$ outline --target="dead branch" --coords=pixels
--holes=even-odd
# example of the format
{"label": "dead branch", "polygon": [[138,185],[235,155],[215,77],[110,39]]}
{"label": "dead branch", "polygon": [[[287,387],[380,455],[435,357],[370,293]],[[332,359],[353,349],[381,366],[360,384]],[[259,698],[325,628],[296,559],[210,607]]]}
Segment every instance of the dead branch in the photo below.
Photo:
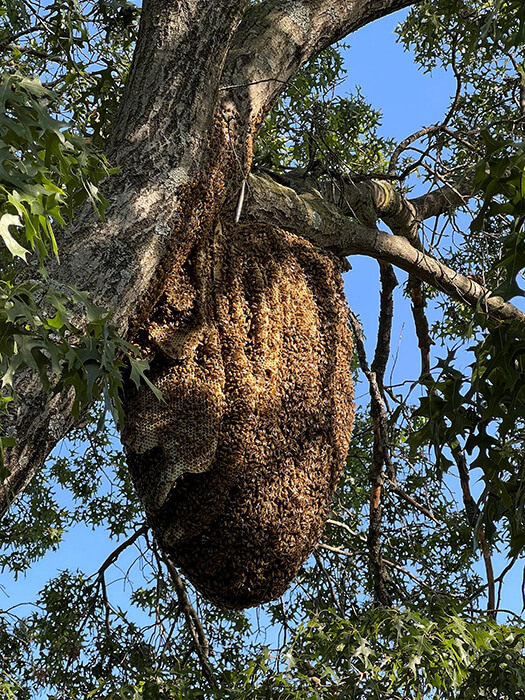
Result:
{"label": "dead branch", "polygon": [[402,140],[398,145],[391,156],[388,168],[388,172],[391,176],[396,173],[397,166],[399,158],[405,149],[412,144],[425,136],[438,132],[440,129],[439,123],[428,127],[424,127]]}
{"label": "dead branch", "polygon": [[149,528],[148,528],[147,524],[143,524],[128,538],[115,548],[99,568],[96,574],[97,580],[102,580],[107,569],[118,560],[119,557],[122,552],[133,544],[134,544],[137,539],[146,534]]}
{"label": "dead branch", "polygon": [[396,481],[389,479],[387,482],[391,490],[398,496],[403,500],[411,505],[418,510],[424,515],[430,519],[438,525],[442,524],[440,522],[429,509],[417,501],[408,494],[398,485]]}

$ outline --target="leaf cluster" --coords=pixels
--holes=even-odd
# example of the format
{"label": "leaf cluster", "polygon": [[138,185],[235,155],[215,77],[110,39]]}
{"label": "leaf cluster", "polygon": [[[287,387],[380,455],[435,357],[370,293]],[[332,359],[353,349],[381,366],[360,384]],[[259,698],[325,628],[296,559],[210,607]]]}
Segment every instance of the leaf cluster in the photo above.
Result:
{"label": "leaf cluster", "polygon": [[[16,377],[26,368],[37,372],[44,390],[58,392],[68,386],[74,387],[73,416],[77,419],[82,409],[101,398],[116,418],[121,418],[120,397],[123,370],[131,374],[132,381],[145,381],[146,362],[140,359],[138,351],[119,337],[117,328],[110,321],[111,313],[92,304],[85,292],[56,286],[46,271],[49,254],[59,260],[54,228],[69,225],[74,215],[87,199],[101,218],[107,203],[99,189],[102,180],[113,173],[101,151],[93,145],[105,139],[93,113],[97,103],[105,126],[111,114],[111,99],[118,100],[116,82],[123,80],[136,28],[137,9],[132,5],[120,2],[85,4],[66,2],[28,4],[18,0],[12,0],[0,10],[0,62],[5,70],[0,79],[0,235],[4,247],[0,253],[2,276],[0,284],[0,367],[4,392],[0,399],[0,410],[6,415],[11,410]],[[4,435],[0,440],[0,461],[3,448],[13,446],[13,439]],[[31,264],[31,270],[25,269],[20,261]],[[100,60],[107,66],[100,70]]]}
{"label": "leaf cluster", "polygon": [[392,141],[379,136],[377,132],[381,122],[381,112],[371,108],[358,90],[351,96],[342,96],[340,87],[344,81],[346,73],[340,47],[330,47],[319,54],[291,80],[267,118],[258,136],[255,155],[255,166],[280,171],[296,167],[319,176],[330,170],[345,173],[382,172],[386,166],[386,158],[392,147]]}
{"label": "leaf cluster", "polygon": [[525,517],[524,458],[523,443],[525,436],[523,420],[525,413],[525,345],[520,333],[506,326],[492,329],[474,349],[475,361],[470,365],[471,374],[467,376],[453,366],[454,354],[438,361],[439,374],[437,378],[426,380],[428,393],[421,398],[419,407],[413,414],[425,419],[422,427],[411,435],[410,441],[415,449],[430,443],[434,448],[440,469],[447,470],[456,462],[458,453],[464,450],[470,457],[470,469],[481,469],[485,486],[481,499],[479,517],[489,535],[495,536],[497,522],[503,519],[507,524],[511,556],[519,555],[525,545]]}
{"label": "leaf cluster", "polygon": [[129,67],[136,37],[140,9],[133,3],[122,0],[57,0],[53,2],[14,0],[6,0],[0,10],[0,50],[2,63],[9,73],[17,72],[26,77],[39,76],[60,97],[57,109],[61,116],[75,124],[78,133],[89,138],[93,145],[102,146],[108,138],[108,130],[115,116],[123,86]]}
{"label": "leaf cluster", "polygon": [[[94,573],[74,571],[77,561],[45,585],[33,606],[5,609],[0,617],[0,689],[7,697],[30,698],[36,690],[53,698],[352,698],[470,700],[475,697],[521,698],[525,679],[522,622],[498,624],[480,611],[485,588],[473,565],[477,557],[476,532],[442,479],[456,450],[466,451],[472,469],[482,468],[485,488],[478,516],[495,546],[505,537],[513,555],[523,548],[523,342],[515,327],[477,328],[464,317],[451,322],[450,334],[477,338],[468,374],[457,369],[453,353],[440,363],[416,411],[389,389],[393,407],[387,429],[393,471],[382,483],[381,555],[393,604],[391,610],[375,606],[369,546],[370,464],[375,440],[367,406],[358,412],[351,450],[323,540],[288,595],[250,614],[218,610],[188,587],[190,599],[205,628],[218,687],[209,687],[183,607],[149,532],[134,540],[142,516],[117,439],[93,413],[86,418],[88,427],[73,434],[72,453],[55,458],[15,504],[3,527],[0,567],[21,576],[79,526],[105,527],[114,550]],[[0,122],[6,142],[2,186],[5,241],[5,275],[0,289],[1,351],[7,388],[23,366],[36,370],[50,390],[74,386],[76,414],[95,399],[117,402],[125,354],[133,380],[142,381],[145,364],[118,337],[107,311],[97,308],[80,292],[17,279],[13,259],[53,252],[52,227],[66,223],[82,199],[93,197],[98,208],[104,209],[97,188],[108,167],[94,147],[105,143],[128,65],[139,10],[119,0],[92,3],[7,1],[1,11],[0,47],[4,52],[6,113]],[[436,178],[479,165],[474,176],[482,205],[472,231],[472,247],[457,260],[494,280],[494,287],[516,279],[522,264],[522,155],[512,136],[519,116],[512,102],[519,88],[519,73],[509,83],[510,49],[518,63],[522,28],[520,3],[453,2],[421,3],[400,31],[422,65],[431,68],[439,61],[455,72],[461,89],[449,123],[456,135],[438,132],[428,144]],[[341,53],[332,48],[319,56],[295,78],[266,122],[257,146],[257,164],[277,170],[299,167],[315,174],[384,172],[394,144],[378,135],[380,116],[358,93],[342,98],[339,83],[344,74]],[[497,241],[484,259],[477,249],[479,241]],[[435,446],[441,467],[436,469],[426,447]],[[63,122],[75,123],[75,135]]]}

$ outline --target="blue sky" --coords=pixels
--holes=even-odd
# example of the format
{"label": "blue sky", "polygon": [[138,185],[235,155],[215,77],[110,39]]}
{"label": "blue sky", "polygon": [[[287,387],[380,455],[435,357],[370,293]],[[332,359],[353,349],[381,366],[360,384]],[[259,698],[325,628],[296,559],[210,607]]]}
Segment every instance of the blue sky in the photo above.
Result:
{"label": "blue sky", "polygon": [[[439,122],[446,112],[455,90],[455,82],[452,75],[438,68],[426,74],[414,64],[410,53],[404,51],[403,46],[395,41],[394,28],[408,13],[404,10],[367,26],[348,38],[350,48],[346,55],[345,66],[348,72],[348,89],[359,86],[365,99],[375,108],[380,108],[383,114],[381,134],[401,140],[421,128]],[[367,350],[371,354],[375,345],[379,299],[378,285],[371,282],[378,277],[377,263],[373,259],[358,256],[351,258],[352,270],[345,277],[345,288],[350,308],[359,315],[366,331]],[[398,353],[393,376],[394,382],[415,379],[419,371],[420,358],[414,331],[409,301],[403,297],[401,286],[406,277],[405,273],[395,270],[400,284],[395,293],[396,313],[394,317],[392,351]],[[501,606],[520,613],[522,604],[521,586],[524,572],[522,560],[505,579]],[[505,557],[495,552],[493,558],[496,577],[506,564]],[[451,488],[457,493],[457,481],[450,479]],[[484,569],[481,560],[477,568],[484,578]],[[480,492],[480,485],[473,483],[473,493]],[[391,358],[387,379],[394,363]],[[519,307],[523,308],[523,300],[518,300]],[[435,313],[430,308],[429,319]],[[434,348],[438,356],[445,355]],[[472,360],[470,356],[465,358],[466,363]]]}
{"label": "blue sky", "polygon": [[[396,41],[395,28],[408,12],[403,10],[366,26],[346,39],[350,47],[345,56],[345,65],[348,75],[347,85],[349,90],[359,86],[364,97],[373,107],[382,111],[382,126],[379,132],[384,136],[401,140],[422,127],[438,122],[445,114],[455,87],[453,77],[438,68],[431,73],[425,73],[415,65],[410,54]],[[378,292],[362,295],[363,285],[370,288],[370,280],[377,277],[377,263],[373,260],[359,256],[351,258],[353,269],[346,277],[346,290],[350,307],[360,315],[364,325],[368,330],[368,337],[370,348],[375,339],[370,331],[377,324]],[[401,338],[403,350],[398,368],[402,374],[413,369],[413,358],[420,356],[414,350],[409,304],[402,297],[398,288],[396,306],[402,305],[403,313],[399,314],[406,323],[404,328],[398,327],[394,329],[394,338]],[[401,283],[407,277],[402,271],[396,272]]]}
{"label": "blue sky", "polygon": [[[366,27],[347,39],[351,47],[346,55],[349,91],[359,84],[365,98],[376,108],[380,108],[383,113],[382,134],[401,139],[419,128],[436,122],[442,117],[449,103],[454,87],[451,77],[442,71],[436,70],[431,74],[425,74],[414,66],[411,58],[395,40],[394,29],[405,13],[398,13]],[[0,609],[23,601],[34,600],[36,591],[60,569],[68,568],[74,570],[78,567],[87,572],[94,572],[114,547],[106,538],[104,531],[98,532],[79,526],[67,535],[59,551],[52,553],[35,565],[28,576],[15,582],[5,573],[1,579],[5,590],[0,589]],[[353,268],[345,277],[345,286],[350,307],[360,316],[366,329],[368,347],[371,353],[374,344],[379,301],[377,264],[374,260],[358,257],[351,260]],[[419,372],[419,357],[408,300],[403,299],[401,285],[396,292],[397,313],[393,334],[393,348],[398,354],[394,377],[396,381],[415,378]],[[504,607],[515,608],[518,604],[518,595],[522,571],[518,568],[510,578],[505,591]],[[398,277],[401,284],[406,276],[399,271]],[[497,557],[497,570],[502,563],[501,557]]]}

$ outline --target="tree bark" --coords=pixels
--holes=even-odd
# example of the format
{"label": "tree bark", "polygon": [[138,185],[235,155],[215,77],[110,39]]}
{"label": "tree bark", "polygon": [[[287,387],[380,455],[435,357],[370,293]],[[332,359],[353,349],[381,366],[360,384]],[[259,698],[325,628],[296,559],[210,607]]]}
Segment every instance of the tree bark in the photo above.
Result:
{"label": "tree bark", "polygon": [[[472,279],[453,270],[443,263],[423,251],[410,240],[411,219],[405,218],[410,231],[405,235],[398,235],[404,231],[399,218],[404,219],[408,210],[418,215],[413,204],[407,200],[406,209],[400,218],[395,208],[393,221],[390,217],[392,210],[387,198],[387,205],[383,210],[379,202],[375,210],[376,218],[390,224],[398,234],[389,234],[371,225],[367,226],[346,215],[318,192],[310,191],[300,194],[293,189],[282,185],[269,176],[252,176],[249,181],[249,192],[244,213],[250,220],[269,223],[286,229],[304,237],[319,246],[330,250],[339,256],[364,255],[393,264],[456,299],[498,321],[513,321],[525,332],[525,314],[512,304],[496,296],[491,296],[489,291]],[[362,201],[369,206],[367,187]],[[435,210],[429,206],[433,216]]]}
{"label": "tree bark", "polygon": [[[210,3],[206,0],[193,0],[182,5],[169,0],[145,0],[132,68],[114,128],[109,153],[112,164],[118,164],[122,171],[105,182],[105,195],[110,202],[103,222],[87,206],[79,213],[73,227],[62,234],[60,242],[61,262],[49,271],[56,281],[89,291],[94,302],[114,311],[113,321],[117,323],[123,336],[128,336],[131,319],[137,317],[139,304],[152,304],[165,272],[163,264],[170,250],[184,247],[191,231],[198,226],[206,181],[211,179],[210,160],[213,156],[209,144],[217,107],[220,77],[232,36],[248,4],[247,0],[226,0]],[[4,513],[42,465],[53,448],[72,427],[71,390],[52,398],[44,394],[35,376],[24,376],[18,383],[16,409],[3,423],[4,432],[17,439],[16,447],[5,451],[6,466],[11,473],[0,488],[0,515]],[[201,206],[191,207],[191,195]]]}
{"label": "tree bark", "polygon": [[254,5],[247,11],[233,40],[227,59],[222,79],[222,90],[230,90],[237,95],[248,96],[243,100],[245,108],[249,108],[253,115],[260,112],[267,113],[282,91],[284,86],[307,61],[325,48],[374,20],[419,2],[407,0],[317,0],[269,0],[263,3]]}
{"label": "tree bark", "polygon": [[[55,280],[90,292],[94,302],[114,311],[113,318],[125,338],[146,324],[160,294],[167,273],[182,263],[194,239],[213,226],[219,211],[233,213],[248,182],[248,198],[241,216],[284,227],[342,255],[364,253],[420,273],[419,277],[474,305],[481,299],[490,313],[500,318],[517,318],[514,306],[487,297],[484,289],[449,270],[417,249],[403,236],[386,234],[354,220],[327,195],[307,193],[302,196],[265,178],[249,176],[253,142],[262,121],[292,76],[317,52],[377,18],[416,3],[409,0],[271,0],[253,5],[247,0],[144,0],[140,27],[133,63],[109,146],[109,158],[121,171],[107,180],[104,192],[110,203],[102,222],[87,207],[78,213],[74,226],[61,236],[61,264],[50,271]],[[72,427],[70,392],[51,398],[43,394],[33,377],[23,377],[17,386],[18,402],[5,427],[18,444],[6,452],[6,465],[12,473],[0,490],[1,515],[40,469],[51,449]],[[413,225],[419,206],[398,201],[379,184],[366,194],[377,218],[396,220],[406,235],[409,218]],[[391,214],[370,191],[387,193]]]}

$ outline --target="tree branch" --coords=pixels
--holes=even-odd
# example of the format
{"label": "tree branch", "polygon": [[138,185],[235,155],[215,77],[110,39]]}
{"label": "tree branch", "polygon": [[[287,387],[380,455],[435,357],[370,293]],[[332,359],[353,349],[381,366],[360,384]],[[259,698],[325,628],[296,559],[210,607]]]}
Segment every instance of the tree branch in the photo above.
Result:
{"label": "tree branch", "polygon": [[388,173],[393,176],[396,173],[398,161],[401,155],[406,148],[426,135],[432,134],[440,130],[441,126],[442,125],[436,124],[428,127],[424,127],[412,134],[408,136],[399,143],[391,156],[388,168]]}
{"label": "tree branch", "polygon": [[317,550],[314,550],[313,554],[318,567],[321,571],[325,578],[328,584],[331,593],[332,599],[334,605],[338,610],[339,614],[343,617],[345,616],[345,612],[340,602],[335,589],[334,585],[334,581],[327,570],[323,562],[322,558],[319,554]]}
{"label": "tree branch", "polygon": [[410,204],[414,209],[420,221],[439,215],[458,207],[466,204],[466,201],[473,195],[472,182],[471,177],[464,177],[457,183],[453,185],[445,185],[426,194],[409,200]]}
{"label": "tree branch", "polygon": [[440,522],[430,510],[413,498],[402,489],[394,479],[387,479],[388,486],[395,494],[418,510],[424,515],[438,525],[442,525]]}
{"label": "tree branch", "polygon": [[97,580],[103,578],[106,570],[117,561],[121,553],[137,541],[136,540],[147,533],[149,528],[147,524],[143,524],[138,528],[125,540],[114,549],[99,568],[96,574]]}
{"label": "tree branch", "polygon": [[388,577],[384,568],[381,547],[381,532],[382,510],[381,500],[384,482],[384,466],[389,476],[393,477],[393,471],[390,455],[390,447],[388,443],[386,413],[380,387],[375,372],[370,369],[366,357],[361,327],[354,314],[350,311],[349,320],[353,330],[357,352],[361,368],[368,380],[369,384],[371,403],[371,413],[374,435],[372,461],[369,474],[370,488],[370,500],[369,523],[367,542],[369,553],[369,571],[373,583],[375,599],[382,606],[389,607],[392,602],[388,589]]}
{"label": "tree branch", "polygon": [[393,315],[393,292],[398,283],[394,270],[390,264],[386,264],[380,261],[379,263],[381,280],[380,309],[378,329],[375,353],[371,368],[377,379],[378,385],[382,391],[384,376],[389,357],[390,351],[391,334]]}
{"label": "tree branch", "polygon": [[393,180],[379,177],[364,181],[357,181],[347,176],[332,175],[330,182],[322,183],[319,187],[321,194],[329,201],[337,206],[343,214],[356,218],[359,222],[368,227],[374,227],[378,219],[382,220],[394,234],[403,236],[411,241],[417,248],[422,248],[419,241],[418,230],[422,221],[445,213],[466,203],[473,193],[471,176],[464,176],[455,185],[448,184],[435,189],[420,197],[409,198],[396,186]]}
{"label": "tree branch", "polygon": [[331,181],[320,185],[321,194],[329,201],[337,206],[344,215],[353,217],[366,227],[375,227],[379,218],[396,234],[402,235],[420,247],[418,240],[418,232],[420,221],[417,210],[391,180],[376,179],[356,182],[352,178],[345,176],[332,176]]}
{"label": "tree branch", "polygon": [[155,554],[159,557],[159,553],[167,568],[175,589],[180,607],[185,618],[188,629],[193,640],[203,673],[209,684],[213,688],[218,688],[218,683],[214,671],[209,661],[209,644],[199,618],[188,597],[185,586],[175,566],[169,557],[161,550]]}
{"label": "tree branch", "polygon": [[300,195],[265,175],[251,176],[249,180],[249,192],[242,215],[253,221],[262,221],[289,230],[342,257],[361,254],[393,264],[463,303],[495,320],[517,322],[525,335],[525,314],[512,304],[504,301],[501,297],[491,296],[490,291],[471,279],[455,271],[431,256],[419,250],[404,237],[397,235],[391,235],[377,229],[364,226],[344,215],[318,193],[310,192]]}
{"label": "tree branch", "polygon": [[474,536],[477,537],[483,557],[486,571],[488,591],[488,601],[487,610],[488,614],[495,618],[496,614],[495,582],[490,548],[485,536],[484,528],[479,522],[480,513],[477,504],[471,494],[469,473],[466,458],[461,450],[453,450],[453,455],[458,469],[463,498],[467,519],[474,532]]}
{"label": "tree branch", "polygon": [[412,273],[409,277],[409,287],[412,300],[412,304],[411,308],[421,357],[421,375],[424,376],[430,373],[430,350],[432,343],[430,336],[428,320],[426,316],[421,281]]}
{"label": "tree branch", "polygon": [[222,82],[225,90],[243,93],[252,116],[269,110],[290,78],[312,57],[328,46],[376,19],[408,6],[417,4],[419,0],[349,0],[345,3],[338,0],[269,0],[263,3],[254,5],[246,12],[232,42],[226,61]]}
{"label": "tree branch", "polygon": [[[428,590],[443,596],[457,597],[453,593],[436,591],[422,579],[406,568],[388,559],[383,559],[383,562],[387,567],[392,568],[406,575]],[[353,558],[360,553],[346,550],[323,543],[319,543],[318,547],[342,556],[349,558]]]}

